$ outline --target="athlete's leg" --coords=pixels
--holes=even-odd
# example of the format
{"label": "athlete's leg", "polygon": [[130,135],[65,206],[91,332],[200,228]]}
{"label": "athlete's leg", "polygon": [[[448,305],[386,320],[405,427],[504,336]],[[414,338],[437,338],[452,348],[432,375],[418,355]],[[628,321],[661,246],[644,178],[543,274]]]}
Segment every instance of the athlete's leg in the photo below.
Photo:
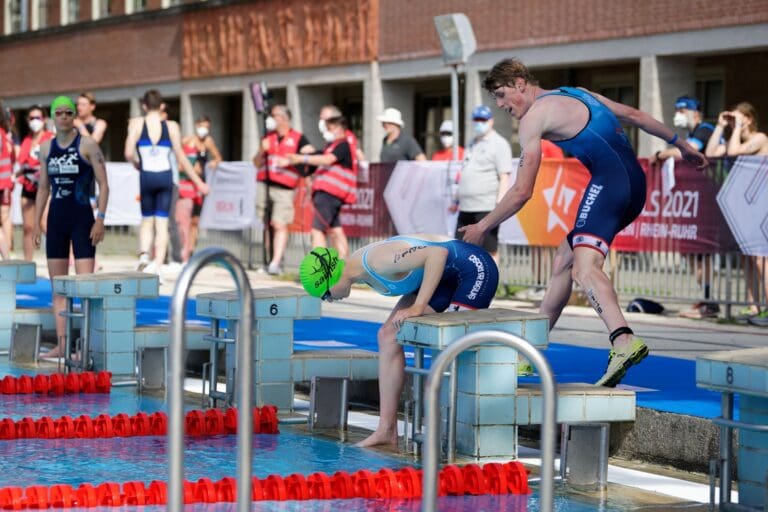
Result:
{"label": "athlete's leg", "polygon": [[193,202],[192,198],[179,198],[176,202],[175,214],[176,222],[178,229],[181,246],[181,261],[186,262],[189,258],[192,252],[192,247],[190,243],[190,232],[192,216]]}
{"label": "athlete's leg", "polygon": [[35,200],[27,197],[22,197],[22,212],[23,244],[24,259],[27,261],[32,261],[35,248],[34,239],[35,217]]}
{"label": "athlete's leg", "polygon": [[566,238],[560,245],[555,254],[550,282],[540,306],[540,313],[547,315],[549,319],[549,330],[553,329],[569,299],[572,291],[573,280],[572,271],[574,260],[574,254]]}
{"label": "athlete's leg", "polygon": [[154,249],[155,253],[154,257],[155,269],[158,273],[165,259],[168,247],[169,236],[168,225],[169,222],[168,217],[155,217],[155,230]]}
{"label": "athlete's leg", "polygon": [[[392,317],[396,312],[413,304],[416,295],[408,294],[400,299],[387,320],[378,331],[379,363],[379,374],[380,418],[378,427],[372,434],[358,444],[358,446],[366,447],[378,445],[392,445],[397,446],[398,433],[397,428],[397,410],[405,376],[404,366],[405,362],[403,349],[396,341],[397,330],[391,322]],[[427,307],[425,314],[434,312],[431,307]]]}
{"label": "athlete's leg", "polygon": [[[4,234],[9,253],[13,248],[13,228],[11,216],[11,207],[10,200],[8,200],[8,204],[4,204],[0,205],[0,221],[2,230]],[[1,191],[5,202],[5,196],[10,199],[11,193],[11,189]],[[7,259],[8,259],[8,256],[3,256]]]}
{"label": "athlete's leg", "polygon": [[[57,346],[51,350],[40,355],[47,357],[62,357],[65,355],[66,319],[59,314],[66,309],[66,297],[58,294],[53,294],[53,311],[55,323]],[[56,276],[66,275],[68,272],[69,259],[65,258],[50,258],[47,262],[51,284]]]}
{"label": "athlete's leg", "polygon": [[344,232],[343,227],[339,226],[337,227],[332,227],[329,232],[331,239],[332,246],[338,251],[340,258],[345,259],[349,252],[349,247],[347,238]]}
{"label": "athlete's leg", "polygon": [[286,249],[289,237],[288,227],[287,225],[276,221],[272,221],[273,235],[273,241],[272,239],[273,247],[272,258],[269,267],[272,268],[279,268]]}
{"label": "athlete's leg", "polygon": [[142,216],[142,219],[139,232],[139,249],[140,257],[149,257],[152,247],[154,237],[155,223],[155,216]]}

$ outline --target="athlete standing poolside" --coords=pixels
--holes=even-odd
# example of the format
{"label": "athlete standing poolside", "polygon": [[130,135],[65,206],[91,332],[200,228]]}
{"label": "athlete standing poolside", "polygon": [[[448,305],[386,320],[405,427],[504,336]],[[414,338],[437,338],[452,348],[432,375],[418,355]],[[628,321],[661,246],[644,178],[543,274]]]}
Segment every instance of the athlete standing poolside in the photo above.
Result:
{"label": "athlete standing poolside", "polygon": [[[140,188],[142,221],[139,236],[139,263],[137,269],[158,273],[164,262],[168,244],[168,220],[174,187],[172,153],[184,169],[188,178],[194,182],[200,192],[204,195],[208,193],[209,188],[196,173],[183,152],[178,124],[172,121],[166,121],[161,118],[164,105],[161,94],[154,89],[146,92],[142,100],[142,106],[146,113],[145,117],[130,119],[124,152],[126,160],[133,163],[140,172]],[[154,244],[154,261],[149,257]]]}
{"label": "athlete standing poolside", "polygon": [[[35,206],[35,220],[34,243],[39,248],[41,239],[43,216],[50,193],[46,235],[46,253],[51,283],[55,276],[67,275],[71,245],[75,260],[76,274],[94,273],[95,246],[104,239],[104,222],[109,192],[103,155],[98,145],[92,138],[81,136],[76,129],[74,121],[76,108],[70,97],[60,96],[52,101],[51,112],[57,131],[55,139],[41,143],[40,154],[41,168]],[[66,298],[61,295],[53,294],[53,308],[56,326],[57,346],[41,356],[46,357],[63,357],[66,351],[65,342],[66,319],[59,314],[66,308]],[[96,220],[90,201],[90,192],[94,177],[100,187]]]}
{"label": "athlete standing poolside", "polygon": [[356,251],[346,260],[340,259],[335,249],[315,247],[303,260],[300,267],[300,277],[302,284],[309,294],[330,302],[348,297],[353,283],[365,283],[380,294],[390,296],[402,296],[378,332],[379,368],[380,421],[376,431],[358,445],[364,447],[384,444],[397,445],[397,409],[405,374],[403,349],[396,341],[396,333],[406,319],[436,312],[483,309],[489,307],[498,286],[498,269],[492,257],[480,247],[443,236],[423,235],[398,236],[368,245]]}
{"label": "athlete standing poolside", "polygon": [[680,149],[682,157],[701,166],[706,165],[706,159],[701,153],[667,127],[646,113],[582,89],[563,87],[556,90],[543,90],[524,64],[515,59],[505,59],[495,65],[484,81],[484,86],[494,97],[496,105],[520,120],[519,132],[523,153],[519,163],[517,180],[492,212],[478,223],[463,228],[465,241],[480,243],[487,232],[519,211],[531,197],[541,160],[541,139],[550,140],[579,159],[593,175],[579,206],[575,227],[557,249],[551,281],[540,310],[550,318],[550,329],[554,326],[570,296],[574,279],[586,293],[590,303],[607,326],[612,347],[606,372],[598,381],[597,385],[614,386],[620,382],[629,367],[640,362],[648,353],[648,349],[641,339],[634,337],[619,306],[616,294],[609,279],[602,270],[605,257],[616,234],[635,219],[643,209],[646,192],[645,176],[619,121],[632,124]]}

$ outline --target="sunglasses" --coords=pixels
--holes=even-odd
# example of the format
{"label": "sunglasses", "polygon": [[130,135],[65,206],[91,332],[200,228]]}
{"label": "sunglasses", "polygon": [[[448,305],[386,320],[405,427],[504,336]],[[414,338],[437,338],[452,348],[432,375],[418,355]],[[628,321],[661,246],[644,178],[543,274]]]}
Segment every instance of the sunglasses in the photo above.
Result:
{"label": "sunglasses", "polygon": [[55,116],[58,117],[66,116],[70,117],[74,116],[74,112],[71,110],[58,110],[56,111],[55,112]]}

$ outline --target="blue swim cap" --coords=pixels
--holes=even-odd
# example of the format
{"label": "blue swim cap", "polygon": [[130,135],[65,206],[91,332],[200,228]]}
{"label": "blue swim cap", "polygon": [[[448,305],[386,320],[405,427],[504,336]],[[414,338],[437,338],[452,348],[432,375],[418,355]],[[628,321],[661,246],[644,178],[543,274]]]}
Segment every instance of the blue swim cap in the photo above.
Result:
{"label": "blue swim cap", "polygon": [[487,105],[481,105],[474,108],[472,112],[472,119],[475,120],[479,119],[480,120],[488,120],[494,117],[491,110]]}
{"label": "blue swim cap", "polygon": [[697,111],[700,110],[700,104],[699,100],[693,97],[685,96],[680,96],[675,102],[675,109],[685,109]]}

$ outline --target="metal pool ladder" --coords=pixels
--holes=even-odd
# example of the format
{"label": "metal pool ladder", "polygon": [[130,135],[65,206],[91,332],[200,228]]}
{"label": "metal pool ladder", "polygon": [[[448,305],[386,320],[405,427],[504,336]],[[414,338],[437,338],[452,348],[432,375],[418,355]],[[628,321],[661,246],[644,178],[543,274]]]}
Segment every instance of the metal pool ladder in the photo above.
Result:
{"label": "metal pool ladder", "polygon": [[440,454],[439,423],[439,394],[444,372],[460,353],[470,348],[488,342],[499,343],[520,351],[532,364],[541,376],[542,396],[542,412],[541,445],[542,459],[540,493],[540,511],[545,512],[553,512],[554,458],[556,435],[556,394],[554,376],[548,363],[541,353],[523,338],[506,332],[485,330],[467,334],[451,342],[439,355],[433,363],[426,383],[427,391],[426,407],[427,415],[426,435],[424,442],[422,512],[433,512],[437,510],[438,479],[437,471]]}
{"label": "metal pool ladder", "polygon": [[167,395],[169,412],[168,421],[169,478],[168,485],[168,509],[172,512],[182,512],[184,507],[183,479],[184,457],[183,437],[184,433],[183,384],[185,371],[184,358],[186,334],[185,318],[186,304],[192,280],[203,267],[211,263],[220,263],[229,271],[237,284],[241,305],[238,327],[237,359],[238,363],[237,382],[238,423],[237,428],[237,512],[248,512],[251,508],[252,473],[251,468],[253,425],[252,397],[253,391],[253,345],[251,341],[253,318],[253,295],[247,275],[240,261],[229,252],[219,248],[208,248],[195,253],[184,268],[176,284],[171,303],[171,315]]}

